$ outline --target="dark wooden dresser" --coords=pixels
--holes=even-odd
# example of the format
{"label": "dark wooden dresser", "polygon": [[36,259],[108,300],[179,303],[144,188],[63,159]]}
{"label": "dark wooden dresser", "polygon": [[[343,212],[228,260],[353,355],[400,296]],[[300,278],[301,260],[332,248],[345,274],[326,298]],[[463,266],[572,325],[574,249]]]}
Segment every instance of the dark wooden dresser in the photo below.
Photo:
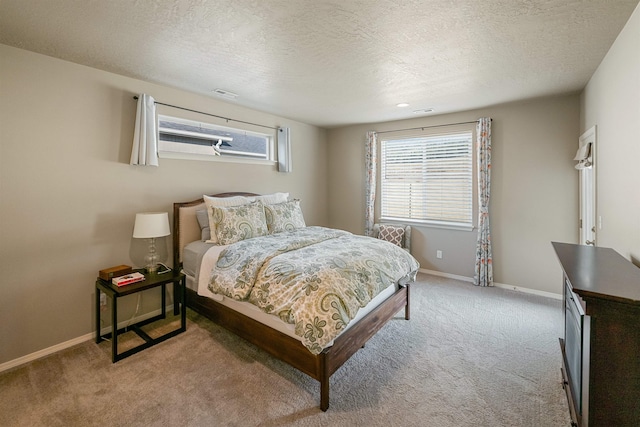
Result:
{"label": "dark wooden dresser", "polygon": [[636,427],[640,426],[640,269],[612,249],[553,242],[552,243],[564,273],[563,284],[565,315],[564,337],[560,339],[563,361],[562,374],[573,424],[583,427]]}

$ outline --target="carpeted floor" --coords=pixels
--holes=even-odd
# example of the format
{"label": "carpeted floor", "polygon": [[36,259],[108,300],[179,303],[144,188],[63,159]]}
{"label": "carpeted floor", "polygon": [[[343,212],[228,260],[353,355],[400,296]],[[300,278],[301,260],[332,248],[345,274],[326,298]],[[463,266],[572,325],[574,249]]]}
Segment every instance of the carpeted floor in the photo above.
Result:
{"label": "carpeted floor", "polygon": [[565,396],[560,381],[561,356],[557,339],[562,335],[562,306],[560,301],[496,288],[479,288],[467,283],[421,274],[412,289],[412,320],[406,322],[400,313],[375,336],[331,378],[331,405],[326,414],[319,410],[319,387],[316,381],[280,362],[195,313],[189,312],[186,332],[113,365],[110,359],[110,344],[90,341],[0,374],[0,425],[5,426],[277,426],[492,426],[568,426],[570,422]]}

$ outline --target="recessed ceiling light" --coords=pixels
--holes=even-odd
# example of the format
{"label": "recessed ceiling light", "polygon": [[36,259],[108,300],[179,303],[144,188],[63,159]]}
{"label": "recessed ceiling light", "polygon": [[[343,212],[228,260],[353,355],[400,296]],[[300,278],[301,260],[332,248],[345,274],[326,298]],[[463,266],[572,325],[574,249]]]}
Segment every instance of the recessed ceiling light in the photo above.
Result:
{"label": "recessed ceiling light", "polygon": [[407,103],[398,103],[396,106],[402,108],[407,107],[410,105]]}
{"label": "recessed ceiling light", "polygon": [[433,112],[435,110],[432,108],[425,108],[427,109],[422,109],[414,110],[413,113],[418,114],[424,114]]}
{"label": "recessed ceiling light", "polygon": [[238,95],[234,93],[221,89],[217,88],[219,89],[214,89],[212,92],[217,95],[222,97],[230,99],[234,99],[238,97]]}

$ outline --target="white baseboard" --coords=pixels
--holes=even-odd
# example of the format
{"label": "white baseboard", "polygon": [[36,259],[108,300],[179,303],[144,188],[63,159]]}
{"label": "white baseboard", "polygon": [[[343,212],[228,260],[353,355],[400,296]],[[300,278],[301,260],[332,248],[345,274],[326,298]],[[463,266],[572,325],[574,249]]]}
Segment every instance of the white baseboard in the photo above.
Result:
{"label": "white baseboard", "polygon": [[[4,363],[0,364],[0,373],[21,365],[47,356],[57,352],[74,346],[89,340],[95,340],[95,331],[84,335],[55,345],[15,359]],[[132,321],[129,319],[122,321],[118,323],[118,329],[124,328],[129,323],[136,323],[161,314],[161,308],[152,312],[136,317]],[[111,326],[101,328],[101,334],[103,335],[108,333],[112,330]],[[172,304],[166,308],[167,313],[173,310],[173,304]]]}
{"label": "white baseboard", "polygon": [[522,287],[511,285],[494,282],[494,286],[505,289],[512,290],[525,293],[533,294],[550,298],[559,300],[563,300],[563,295],[555,293],[537,290],[529,288]]}
{"label": "white baseboard", "polygon": [[[562,300],[563,296],[560,294],[537,290],[528,288],[505,284],[494,282],[494,287],[496,287],[526,293],[538,295],[554,299]],[[424,269],[419,269],[419,271],[423,273],[452,279],[457,280],[473,283],[474,279],[470,277],[463,276],[446,273],[441,272],[432,270]]]}
{"label": "white baseboard", "polygon": [[95,333],[90,333],[62,343],[60,343],[55,345],[35,352],[1,364],[0,365],[0,373],[21,365],[44,357],[54,353],[76,345],[89,340],[95,338]]}
{"label": "white baseboard", "polygon": [[422,268],[418,271],[426,274],[433,275],[448,278],[456,280],[464,281],[472,283],[474,282],[474,279],[469,277],[458,275],[432,270],[426,269],[422,269]]}

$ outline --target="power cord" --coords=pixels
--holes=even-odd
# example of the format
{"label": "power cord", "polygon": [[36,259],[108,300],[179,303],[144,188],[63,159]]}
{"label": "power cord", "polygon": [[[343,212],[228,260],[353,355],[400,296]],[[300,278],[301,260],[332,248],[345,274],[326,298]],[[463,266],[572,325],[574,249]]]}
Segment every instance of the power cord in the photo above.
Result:
{"label": "power cord", "polygon": [[158,263],[158,264],[163,266],[166,269],[162,271],[159,271],[155,274],[164,274],[169,272],[173,270],[163,263]]}
{"label": "power cord", "polygon": [[[138,292],[137,298],[137,302],[135,311],[133,314],[125,327],[125,330],[130,330],[128,329],[136,316],[138,315],[141,303],[142,292]],[[116,321],[116,319],[113,320]]]}

